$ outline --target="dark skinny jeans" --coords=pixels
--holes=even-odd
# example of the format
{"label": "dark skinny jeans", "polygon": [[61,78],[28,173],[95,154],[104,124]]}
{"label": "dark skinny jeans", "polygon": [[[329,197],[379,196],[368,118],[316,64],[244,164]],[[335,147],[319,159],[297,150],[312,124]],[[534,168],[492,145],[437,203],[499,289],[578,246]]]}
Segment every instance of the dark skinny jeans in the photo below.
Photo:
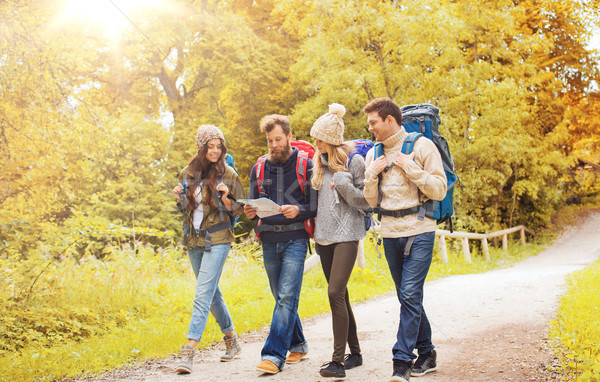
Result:
{"label": "dark skinny jeans", "polygon": [[343,363],[347,342],[351,353],[361,354],[357,333],[357,327],[350,303],[347,286],[357,256],[358,246],[358,241],[338,243],[330,245],[322,245],[316,244],[316,250],[320,257],[323,269],[328,285],[328,294],[332,317],[334,341],[334,351],[332,357],[332,361]]}

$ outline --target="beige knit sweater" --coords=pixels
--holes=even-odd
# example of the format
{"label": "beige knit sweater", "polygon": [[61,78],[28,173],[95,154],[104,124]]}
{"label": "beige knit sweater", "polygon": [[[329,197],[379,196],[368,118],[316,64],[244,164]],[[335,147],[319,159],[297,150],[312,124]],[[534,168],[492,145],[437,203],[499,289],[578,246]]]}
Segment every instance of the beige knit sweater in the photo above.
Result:
{"label": "beige knit sweater", "polygon": [[[382,194],[381,208],[389,210],[397,210],[409,208],[419,205],[419,189],[423,201],[430,199],[442,200],[446,194],[447,182],[440,154],[433,142],[426,138],[416,140],[413,151],[415,154],[414,161],[406,163],[403,169],[393,165],[387,172],[383,172],[381,188]],[[400,217],[382,216],[381,236],[385,238],[407,237],[423,233],[435,231],[437,227],[435,220],[426,217],[422,222],[417,219],[417,214]],[[366,157],[365,185],[364,192],[365,198],[369,205],[374,208],[377,206],[379,180],[377,174],[369,168],[374,156],[374,149],[370,149]],[[384,148],[383,152],[388,162],[392,163],[401,151],[402,144],[408,135],[402,126],[401,130],[383,141]]]}

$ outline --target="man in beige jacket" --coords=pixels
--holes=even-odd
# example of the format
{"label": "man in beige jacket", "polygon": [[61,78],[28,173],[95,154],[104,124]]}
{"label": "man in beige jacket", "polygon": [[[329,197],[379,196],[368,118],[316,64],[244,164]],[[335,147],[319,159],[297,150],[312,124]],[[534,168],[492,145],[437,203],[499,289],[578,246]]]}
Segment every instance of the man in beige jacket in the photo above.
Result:
{"label": "man in beige jacket", "polygon": [[[409,382],[410,376],[420,376],[436,369],[436,354],[431,339],[431,328],[423,307],[423,287],[432,259],[436,221],[423,215],[422,204],[428,200],[442,200],[446,194],[447,182],[440,154],[433,142],[425,138],[415,141],[413,152],[406,156],[401,151],[403,143],[408,134],[402,126],[402,114],[399,106],[388,98],[378,98],[367,104],[363,110],[368,116],[369,129],[383,145],[383,154],[374,160],[374,148],[367,153],[364,195],[370,207],[379,208],[382,215],[381,230],[386,257],[401,305],[400,318],[396,342],[392,349],[394,366],[391,381]],[[413,352],[416,348],[419,354],[418,359]]]}

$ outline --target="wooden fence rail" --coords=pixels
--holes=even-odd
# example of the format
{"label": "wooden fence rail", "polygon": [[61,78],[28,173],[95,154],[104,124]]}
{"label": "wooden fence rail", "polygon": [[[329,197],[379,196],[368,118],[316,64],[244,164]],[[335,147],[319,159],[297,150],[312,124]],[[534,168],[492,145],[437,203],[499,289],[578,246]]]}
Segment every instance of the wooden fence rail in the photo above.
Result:
{"label": "wooden fence rail", "polygon": [[[462,242],[463,255],[468,263],[472,263],[468,240],[471,239],[481,240],[483,253],[486,260],[490,261],[488,239],[498,237],[502,237],[502,246],[504,251],[508,250],[508,235],[516,232],[520,232],[520,238],[521,244],[525,245],[526,241],[525,233],[535,236],[535,233],[520,224],[519,226],[499,231],[484,234],[465,232],[452,232],[445,230],[436,230],[435,233],[438,239],[438,247],[440,252],[441,258],[444,263],[448,262],[446,243],[446,238],[459,238]],[[304,270],[305,274],[314,268],[321,261],[316,252],[306,260]],[[359,249],[357,259],[357,265],[364,269],[365,264],[363,242],[359,242]],[[371,230],[379,231],[380,227],[380,223],[374,220]]]}
{"label": "wooden fence rail", "polygon": [[490,261],[489,252],[488,239],[498,237],[502,237],[502,246],[505,251],[508,249],[508,235],[516,232],[520,232],[520,240],[523,245],[526,243],[526,239],[525,234],[527,233],[533,236],[536,234],[525,227],[520,225],[518,226],[503,230],[484,234],[465,232],[452,232],[445,230],[436,230],[435,234],[438,238],[438,245],[442,260],[446,264],[448,260],[445,240],[446,237],[453,238],[461,238],[462,244],[463,254],[467,262],[472,263],[468,241],[470,239],[474,239],[481,240],[483,253],[486,260]]}

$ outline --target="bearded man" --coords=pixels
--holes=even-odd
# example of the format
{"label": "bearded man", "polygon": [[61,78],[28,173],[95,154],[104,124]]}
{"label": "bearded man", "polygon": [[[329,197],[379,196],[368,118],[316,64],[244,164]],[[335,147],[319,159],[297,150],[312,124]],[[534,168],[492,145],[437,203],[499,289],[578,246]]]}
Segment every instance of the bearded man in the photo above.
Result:
{"label": "bearded man", "polygon": [[[299,150],[289,144],[292,139],[290,120],[283,115],[270,115],[263,118],[260,123],[260,130],[266,134],[269,151],[268,156],[253,167],[250,178],[249,199],[267,197],[282,207],[279,214],[263,218],[255,229],[262,244],[264,265],[269,280],[270,288],[276,303],[274,310],[269,334],[261,353],[261,363],[257,366],[257,371],[270,374],[275,374],[282,370],[285,364],[293,364],[299,362],[308,353],[308,347],[297,312],[306,256],[310,237],[305,228],[304,221],[315,217],[317,206],[317,193],[310,185],[313,164],[311,159],[299,157]],[[297,170],[298,160],[302,160],[307,169],[305,185],[301,185]],[[245,204],[244,211],[247,217],[258,222],[257,209]]]}

